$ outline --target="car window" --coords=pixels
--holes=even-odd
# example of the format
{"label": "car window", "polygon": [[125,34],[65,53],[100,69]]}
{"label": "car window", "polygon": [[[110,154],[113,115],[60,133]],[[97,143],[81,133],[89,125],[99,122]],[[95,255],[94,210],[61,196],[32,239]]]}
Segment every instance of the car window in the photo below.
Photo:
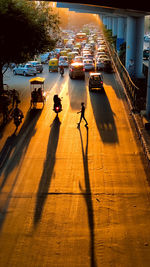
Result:
{"label": "car window", "polygon": [[27,64],[26,67],[27,68],[31,68],[34,67],[30,64],[31,65]]}
{"label": "car window", "polygon": [[91,64],[94,63],[90,60],[86,60],[85,59],[84,64]]}
{"label": "car window", "polygon": [[95,81],[100,81],[101,79],[102,78],[98,75],[93,75],[95,76],[91,76],[91,79]]}

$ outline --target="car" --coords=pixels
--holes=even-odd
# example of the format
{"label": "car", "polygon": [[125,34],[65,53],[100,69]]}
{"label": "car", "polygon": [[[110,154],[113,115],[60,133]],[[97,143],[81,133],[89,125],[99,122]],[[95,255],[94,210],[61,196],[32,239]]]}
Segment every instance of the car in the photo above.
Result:
{"label": "car", "polygon": [[83,49],[81,53],[83,57],[84,54],[91,54],[91,50],[87,49]]}
{"label": "car", "polygon": [[32,65],[34,66],[32,67],[35,67],[37,71],[38,72],[42,73],[43,69],[43,65],[38,61],[29,61],[28,63]]}
{"label": "car", "polygon": [[89,91],[95,90],[99,89],[98,90],[102,89],[100,90],[104,90],[103,83],[103,77],[101,73],[97,72],[93,73],[95,72],[91,73],[90,72],[89,81]]}
{"label": "car", "polygon": [[106,55],[107,54],[103,51],[99,52],[97,52],[95,56],[96,60],[97,59],[101,56],[101,57]]}
{"label": "car", "polygon": [[96,69],[99,70],[103,69],[104,70],[107,63],[108,61],[110,64],[111,60],[106,56],[107,57],[103,56],[101,56],[97,58],[96,61]]}
{"label": "car", "polygon": [[69,71],[69,75],[71,79],[80,78],[85,79],[85,70],[84,65],[83,63],[75,62],[71,64],[70,63]]}
{"label": "car", "polygon": [[74,61],[75,62],[81,62],[82,64],[83,60],[83,57],[81,56],[75,56]]}
{"label": "car", "polygon": [[144,49],[143,52],[143,59],[146,59],[146,61],[149,57],[149,49]]}
{"label": "car", "polygon": [[43,54],[40,54],[41,63],[47,63],[48,59],[49,61],[50,54],[51,53],[47,52]]}
{"label": "car", "polygon": [[69,66],[68,59],[68,57],[66,56],[61,56],[60,55],[58,64],[59,66],[68,67]]}
{"label": "car", "polygon": [[16,67],[13,69],[14,76],[15,75],[19,74],[22,75],[26,76],[29,75],[36,75],[37,73],[37,71],[35,67],[33,67],[33,65],[28,63],[26,64],[20,64]]}
{"label": "car", "polygon": [[83,60],[88,59],[92,60],[93,62],[93,55],[89,54],[84,54],[83,56]]}
{"label": "car", "polygon": [[104,71],[108,73],[109,73],[113,72],[112,61],[109,59],[105,59],[104,64]]}
{"label": "car", "polygon": [[102,60],[98,58],[96,61],[96,70],[103,70],[104,68],[104,61],[102,61]]}
{"label": "car", "polygon": [[84,59],[83,62],[85,70],[86,71],[95,70],[95,66],[93,62],[93,60],[89,59]]}

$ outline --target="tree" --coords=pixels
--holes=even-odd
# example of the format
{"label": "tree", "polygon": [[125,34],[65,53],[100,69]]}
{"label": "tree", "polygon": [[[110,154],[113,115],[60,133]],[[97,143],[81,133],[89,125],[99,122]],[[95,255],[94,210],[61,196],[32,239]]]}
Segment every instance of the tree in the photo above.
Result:
{"label": "tree", "polygon": [[4,66],[12,62],[17,63],[25,62],[31,59],[36,54],[42,53],[49,49],[53,49],[57,41],[57,34],[59,31],[59,20],[57,16],[48,5],[48,3],[42,3],[32,2],[25,0],[1,0],[0,3],[0,61],[0,91],[3,87],[3,75],[5,70]]}

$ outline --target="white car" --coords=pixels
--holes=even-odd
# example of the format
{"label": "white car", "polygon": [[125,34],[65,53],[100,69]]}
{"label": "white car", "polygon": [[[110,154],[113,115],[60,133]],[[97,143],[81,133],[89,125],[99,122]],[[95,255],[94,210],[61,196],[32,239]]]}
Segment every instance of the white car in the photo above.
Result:
{"label": "white car", "polygon": [[14,76],[15,75],[19,74],[22,75],[26,76],[29,75],[36,75],[37,73],[37,71],[35,67],[33,67],[33,65],[28,63],[26,64],[20,64],[16,67],[13,69]]}
{"label": "white car", "polygon": [[89,59],[84,59],[83,62],[85,70],[86,71],[95,70],[95,66],[93,62],[93,60]]}
{"label": "white car", "polygon": [[96,61],[96,70],[104,70],[105,66],[105,62],[107,62],[109,60],[110,61],[108,57],[99,57]]}
{"label": "white car", "polygon": [[43,69],[43,66],[40,62],[36,61],[29,61],[28,63],[32,65],[34,66],[32,67],[35,67],[37,71],[38,72],[42,73]]}
{"label": "white car", "polygon": [[95,56],[97,60],[100,56],[105,56],[107,54],[103,51],[99,52],[97,52]]}
{"label": "white car", "polygon": [[69,65],[68,61],[68,57],[66,56],[60,56],[59,59],[59,63],[58,64],[59,66],[68,67]]}

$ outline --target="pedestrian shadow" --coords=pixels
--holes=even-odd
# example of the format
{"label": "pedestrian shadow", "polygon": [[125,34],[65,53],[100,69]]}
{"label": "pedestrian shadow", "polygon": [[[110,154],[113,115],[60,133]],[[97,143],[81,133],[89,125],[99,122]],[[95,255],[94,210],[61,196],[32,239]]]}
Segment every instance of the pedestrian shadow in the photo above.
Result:
{"label": "pedestrian shadow", "polygon": [[115,115],[112,110],[107,96],[105,92],[90,92],[90,98],[96,123],[100,136],[103,142],[103,143],[107,143],[114,144],[119,142],[118,140],[118,136],[114,118]]}
{"label": "pedestrian shadow", "polygon": [[84,102],[86,106],[87,102],[87,94],[86,90],[85,81],[81,80],[73,80],[69,79],[68,84],[68,92],[70,103],[70,105],[71,109],[76,111],[80,109],[81,105],[81,102]]}
{"label": "pedestrian shadow", "polygon": [[91,263],[91,267],[97,267],[95,256],[95,248],[94,244],[95,240],[94,227],[95,227],[94,222],[93,205],[92,200],[92,195],[91,190],[89,173],[88,164],[88,127],[86,127],[86,147],[84,152],[84,150],[82,134],[79,126],[78,128],[80,136],[82,153],[83,162],[84,170],[85,187],[85,192],[82,188],[80,184],[80,188],[82,192],[85,199],[86,204],[87,208],[88,217],[88,221],[90,232],[90,247]]}
{"label": "pedestrian shadow", "polygon": [[[32,109],[34,110],[29,110],[26,117],[24,122],[18,134],[19,135],[14,134],[7,139],[4,146],[1,151],[0,154],[1,165],[0,172],[0,176],[3,172],[4,176],[4,177],[2,182],[0,186],[0,193],[3,188],[5,184],[10,173],[14,170],[16,166],[18,166],[20,161],[22,160],[25,155],[30,142],[33,136],[35,135],[36,131],[35,127],[38,120],[41,114],[42,110],[36,110]],[[7,166],[4,165],[8,164],[7,165]]]}
{"label": "pedestrian shadow", "polygon": [[52,176],[56,160],[56,153],[59,137],[60,125],[61,123],[58,116],[56,116],[51,126],[51,130],[50,132],[48,144],[47,149],[46,159],[45,160],[42,174],[38,189],[37,195],[36,198],[36,203],[34,215],[34,226],[35,228],[41,218],[45,202],[48,194]]}

